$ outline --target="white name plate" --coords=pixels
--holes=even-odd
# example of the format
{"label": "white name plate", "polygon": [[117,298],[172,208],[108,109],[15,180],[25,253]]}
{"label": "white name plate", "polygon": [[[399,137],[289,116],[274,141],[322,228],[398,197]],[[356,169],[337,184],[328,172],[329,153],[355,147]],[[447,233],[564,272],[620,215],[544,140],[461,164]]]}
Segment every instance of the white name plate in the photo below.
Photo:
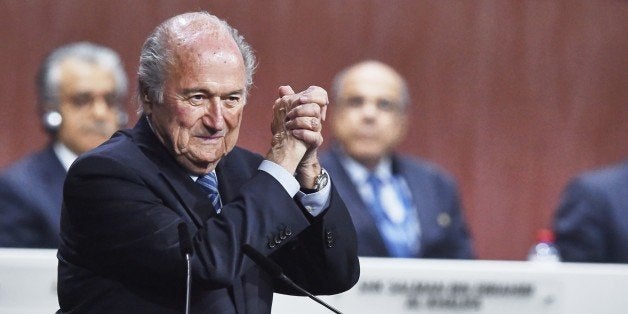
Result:
{"label": "white name plate", "polygon": [[[354,313],[358,314],[450,313],[454,314],[481,313],[561,314],[620,313],[628,309],[628,265],[610,265],[594,264],[522,262],[508,261],[476,261],[407,259],[361,258],[361,276],[357,285],[349,291],[339,295],[322,297],[323,300],[346,314]],[[304,297],[295,297],[275,294],[273,314],[296,313],[325,313],[330,312],[317,303]]]}
{"label": "white name plate", "polygon": [[[361,258],[361,276],[357,285],[349,291],[338,295],[321,297],[325,301],[346,314],[400,314],[411,313],[462,314],[477,313],[505,314],[514,313],[557,314],[624,313],[628,307],[628,265],[560,263],[548,264],[529,262],[477,260],[473,261],[409,259]],[[56,292],[56,250],[0,249],[0,314],[25,314],[54,313],[58,308]],[[297,297],[275,294],[272,314],[284,314],[332,313],[321,305],[305,297]]]}

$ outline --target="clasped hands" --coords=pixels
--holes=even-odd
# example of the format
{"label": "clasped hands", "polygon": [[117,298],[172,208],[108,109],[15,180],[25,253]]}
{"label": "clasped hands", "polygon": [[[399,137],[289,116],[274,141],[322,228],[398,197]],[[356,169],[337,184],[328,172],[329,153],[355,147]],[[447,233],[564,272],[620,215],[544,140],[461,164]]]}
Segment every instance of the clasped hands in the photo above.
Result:
{"label": "clasped hands", "polygon": [[294,173],[302,188],[311,189],[316,178],[320,174],[321,168],[318,161],[317,150],[323,142],[322,129],[322,123],[325,119],[328,102],[327,92],[319,87],[313,86],[296,94],[290,86],[280,86],[279,91],[279,97],[273,105],[273,120],[271,124],[271,130],[273,134],[270,150],[266,158],[280,165],[290,172]]}

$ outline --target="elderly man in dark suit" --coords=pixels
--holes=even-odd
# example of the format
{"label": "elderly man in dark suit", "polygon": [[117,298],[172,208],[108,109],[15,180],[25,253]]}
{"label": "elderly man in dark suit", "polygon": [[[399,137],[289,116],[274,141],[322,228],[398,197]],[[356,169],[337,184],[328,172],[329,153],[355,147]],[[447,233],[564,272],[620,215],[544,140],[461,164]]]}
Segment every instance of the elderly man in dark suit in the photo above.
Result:
{"label": "elderly man in dark suit", "polygon": [[335,137],[331,150],[321,157],[321,162],[334,178],[338,190],[348,207],[357,231],[359,255],[387,257],[458,258],[468,259],[474,256],[470,239],[464,219],[457,190],[453,179],[434,165],[425,161],[397,154],[393,151],[405,134],[408,121],[406,110],[409,104],[409,94],[404,79],[389,66],[377,61],[365,61],[349,67],[337,75],[334,81],[332,94],[333,98],[332,131]]}
{"label": "elderly man in dark suit", "polygon": [[553,226],[556,237],[556,243],[563,261],[574,262],[619,263],[628,263],[628,160],[619,164],[584,173],[573,179],[565,189],[562,201],[555,214]]}
{"label": "elderly man in dark suit", "polygon": [[235,29],[207,12],[195,12],[176,16],[159,25],[144,43],[140,57],[138,97],[142,104],[143,114],[133,129],[120,132],[98,148],[80,157],[71,168],[65,181],[61,228],[62,243],[59,249],[59,273],[58,294],[62,313],[182,313],[185,305],[185,262],[180,253],[179,226],[187,226],[194,252],[192,258],[191,313],[270,313],[273,292],[297,293],[262,270],[243,254],[243,246],[249,245],[281,266],[288,277],[314,294],[332,294],[347,290],[357,282],[359,270],[355,232],[348,212],[327,174],[318,163],[317,150],[322,142],[321,123],[325,116],[328,94],[317,86],[295,94],[289,86],[282,86],[274,106],[273,137],[269,152],[263,157],[235,146],[255,63],[253,51]]}
{"label": "elderly man in dark suit", "polygon": [[86,42],[79,42],[57,48],[45,59],[40,69],[37,81],[38,102],[43,124],[50,135],[51,141],[45,148],[19,161],[5,170],[0,176],[0,247],[58,248],[59,240],[59,225],[63,182],[67,170],[77,156],[97,146],[107,139],[120,127],[126,124],[126,116],[121,106],[127,91],[127,79],[119,56],[109,48]]}

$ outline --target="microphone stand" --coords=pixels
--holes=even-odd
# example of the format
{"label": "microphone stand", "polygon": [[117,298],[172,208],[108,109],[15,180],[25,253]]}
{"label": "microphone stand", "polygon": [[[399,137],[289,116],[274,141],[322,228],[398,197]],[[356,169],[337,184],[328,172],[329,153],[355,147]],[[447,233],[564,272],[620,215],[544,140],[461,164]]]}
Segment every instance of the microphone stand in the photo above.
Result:
{"label": "microphone stand", "polygon": [[191,264],[190,255],[191,254],[187,253],[185,254],[186,266],[187,273],[186,278],[186,291],[185,314],[189,314],[190,312],[191,287]]}
{"label": "microphone stand", "polygon": [[193,253],[193,247],[191,238],[188,232],[187,224],[185,222],[181,222],[178,226],[178,231],[180,246],[180,250],[186,262],[186,283],[185,310],[185,314],[190,314],[191,292],[191,256]]}
{"label": "microphone stand", "polygon": [[296,289],[302,293],[306,295],[311,299],[324,306],[331,311],[337,314],[342,314],[341,312],[333,307],[314,295],[309,292],[295,283],[284,274],[281,274],[278,278],[292,287]]}
{"label": "microphone stand", "polygon": [[324,306],[328,309],[337,314],[342,314],[341,312],[306,290],[295,283],[283,273],[283,271],[279,265],[273,261],[262,254],[254,248],[248,244],[244,244],[242,247],[244,253],[250,258],[265,271],[272,276],[277,278],[291,287],[306,295],[311,299]]}

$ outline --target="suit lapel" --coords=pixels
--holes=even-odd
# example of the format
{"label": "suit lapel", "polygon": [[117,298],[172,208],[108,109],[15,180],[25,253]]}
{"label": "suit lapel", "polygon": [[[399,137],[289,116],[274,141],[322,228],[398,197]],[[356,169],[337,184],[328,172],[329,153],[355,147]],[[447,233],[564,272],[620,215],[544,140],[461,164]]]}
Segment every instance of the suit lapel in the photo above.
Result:
{"label": "suit lapel", "polygon": [[241,148],[235,147],[230,153],[223,157],[216,167],[216,171],[219,184],[219,190],[223,204],[225,204],[233,201],[238,194],[240,187],[249,179],[254,175],[253,171],[257,171],[256,168],[252,168],[243,158],[242,154],[240,154]]}

